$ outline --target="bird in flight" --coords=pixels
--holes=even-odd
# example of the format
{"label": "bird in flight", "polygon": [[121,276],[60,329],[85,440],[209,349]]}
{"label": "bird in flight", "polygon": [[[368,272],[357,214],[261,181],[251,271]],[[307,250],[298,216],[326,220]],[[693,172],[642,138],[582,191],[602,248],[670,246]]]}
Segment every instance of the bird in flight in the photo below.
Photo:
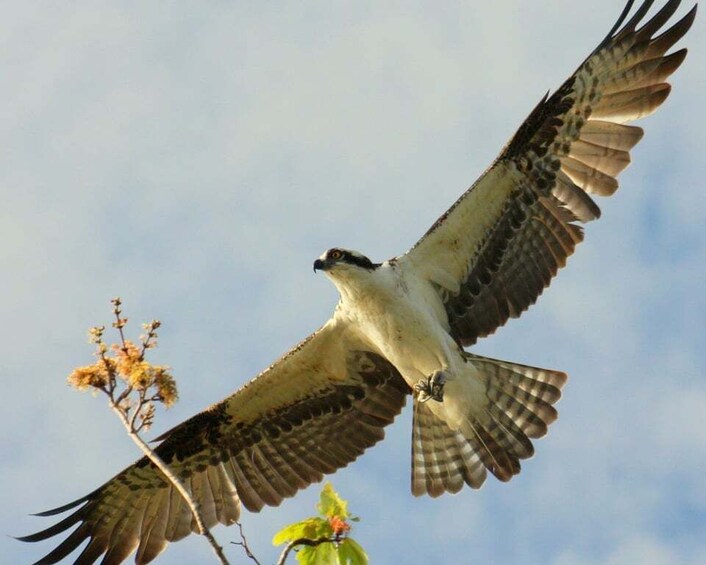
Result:
{"label": "bird in flight", "polygon": [[[625,124],[654,112],[671,92],[667,79],[684,61],[686,48],[666,53],[692,26],[697,6],[664,31],[681,0],[670,0],[650,18],[646,17],[654,0],[645,0],[629,19],[634,0],[630,0],[604,40],[554,93],[541,99],[493,163],[407,253],[377,264],[359,252],[338,248],[328,249],[312,265],[332,281],[341,295],[332,317],[319,329],[234,394],[162,435],[156,452],[184,482],[200,506],[206,526],[235,523],[243,506],[253,512],[274,505],[349,463],[384,437],[384,429],[401,411],[409,395],[413,398],[411,486],[414,496],[456,493],[466,485],[479,489],[489,472],[503,482],[520,473],[520,461],[533,455],[532,439],[543,437],[558,414],[554,407],[566,379],[565,373],[479,356],[465,349],[531,306],[584,237],[580,225],[601,215],[592,195],[611,196],[618,187],[616,176],[630,163],[630,150],[644,135],[641,128]],[[47,517],[74,510],[57,524],[20,540],[38,542],[75,528],[56,548],[36,563],[57,563],[88,541],[75,563],[120,563],[135,552],[138,565],[150,562],[168,545],[197,530],[190,510],[177,491],[145,457],[79,500],[39,515]]]}

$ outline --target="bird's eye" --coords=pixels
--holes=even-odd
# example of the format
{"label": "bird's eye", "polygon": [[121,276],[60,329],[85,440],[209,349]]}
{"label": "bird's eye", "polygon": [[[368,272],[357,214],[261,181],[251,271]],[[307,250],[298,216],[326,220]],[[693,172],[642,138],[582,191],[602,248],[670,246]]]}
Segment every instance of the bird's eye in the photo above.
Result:
{"label": "bird's eye", "polygon": [[331,251],[330,256],[330,258],[334,260],[338,260],[342,258],[343,254],[341,251],[336,249],[336,250]]}

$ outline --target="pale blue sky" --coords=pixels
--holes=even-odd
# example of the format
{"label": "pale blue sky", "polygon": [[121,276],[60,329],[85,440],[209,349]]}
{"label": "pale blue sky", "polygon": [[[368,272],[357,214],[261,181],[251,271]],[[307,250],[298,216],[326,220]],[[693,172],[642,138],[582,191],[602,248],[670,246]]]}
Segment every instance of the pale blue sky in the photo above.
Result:
{"label": "pale blue sky", "polygon": [[[404,252],[484,169],[543,94],[561,83],[609,30],[622,8],[622,0],[472,3],[390,2],[296,2],[285,8],[275,2],[121,2],[106,0],[68,3],[4,2],[0,22],[0,183],[4,204],[0,209],[0,314],[4,322],[0,370],[4,385],[0,469],[0,533],[21,536],[54,523],[27,515],[66,503],[94,489],[139,455],[103,401],[69,389],[64,379],[73,367],[91,362],[86,328],[110,321],[110,297],[121,295],[136,336],[139,322],[159,318],[164,323],[155,360],[172,366],[183,398],[170,412],[158,414],[155,435],[229,394],[328,318],[337,298],[333,285],[310,269],[313,259],[335,244],[358,249],[377,261]],[[703,183],[705,46],[702,16],[683,42],[691,53],[672,81],[674,92],[657,114],[639,123],[647,130],[613,199],[600,201],[604,217],[587,226],[587,239],[536,307],[473,349],[481,354],[569,372],[559,418],[519,476],[507,485],[490,479],[483,489],[435,499],[414,499],[409,492],[411,411],[407,408],[379,445],[330,480],[362,519],[353,532],[375,563],[551,563],[565,565],[605,563],[706,563],[706,297],[706,218]],[[315,485],[278,508],[242,518],[252,546],[263,562],[275,561],[270,538],[281,525],[311,514],[320,488]],[[194,537],[169,547],[159,563],[206,562],[211,556],[204,540]],[[42,557],[56,542],[28,546],[0,535],[0,562],[23,563]],[[238,539],[236,529],[217,528],[222,543]],[[227,549],[234,562],[246,562],[238,547]]]}

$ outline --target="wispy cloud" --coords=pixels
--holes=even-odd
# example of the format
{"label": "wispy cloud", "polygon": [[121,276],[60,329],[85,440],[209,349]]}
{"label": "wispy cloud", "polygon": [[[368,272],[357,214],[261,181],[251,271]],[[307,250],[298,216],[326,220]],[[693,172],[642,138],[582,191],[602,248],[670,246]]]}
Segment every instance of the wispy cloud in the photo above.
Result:
{"label": "wispy cloud", "polygon": [[[87,362],[90,346],[81,347],[86,328],[107,319],[109,298],[121,294],[132,321],[160,318],[164,324],[158,356],[178,377],[183,401],[157,421],[165,429],[228,394],[328,318],[337,296],[327,280],[311,275],[311,261],[329,246],[346,244],[379,259],[405,251],[486,166],[544,92],[560,83],[610,28],[623,3],[608,0],[580,5],[554,2],[433,5],[298,2],[289,6],[243,3],[129,5],[107,1],[38,7],[20,1],[6,4],[1,22],[0,157],[0,236],[3,410],[1,476],[2,532],[16,536],[49,525],[25,514],[61,504],[92,490],[138,456],[101,402],[68,389],[63,380],[73,366]],[[485,562],[626,563],[698,563],[706,557],[706,491],[701,475],[706,457],[703,416],[706,399],[704,336],[706,253],[702,177],[704,27],[700,19],[685,41],[692,53],[674,79],[674,93],[657,115],[643,122],[646,133],[615,197],[601,202],[604,218],[588,227],[586,241],[537,306],[476,348],[487,355],[566,370],[571,375],[557,422],[518,478],[506,485],[490,481],[482,490],[434,500],[414,499],[409,493],[409,410],[389,430],[388,439],[332,480],[362,519],[357,536],[376,562]],[[315,486],[279,508],[244,517],[250,538],[266,561],[275,554],[268,541],[278,526],[312,512],[317,493]],[[163,563],[199,562],[209,556],[203,540],[189,539],[166,551]],[[9,562],[28,562],[50,546],[26,546],[5,537],[0,552]],[[220,529],[221,540],[235,539],[235,531]]]}

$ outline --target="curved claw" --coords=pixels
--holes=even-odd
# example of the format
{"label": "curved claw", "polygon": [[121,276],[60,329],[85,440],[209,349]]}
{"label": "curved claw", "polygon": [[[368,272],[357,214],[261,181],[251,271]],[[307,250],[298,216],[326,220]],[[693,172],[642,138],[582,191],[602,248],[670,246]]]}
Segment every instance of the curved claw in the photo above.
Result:
{"label": "curved claw", "polygon": [[446,377],[442,371],[437,371],[425,379],[420,379],[414,386],[414,390],[417,394],[417,401],[424,403],[431,399],[439,402],[443,402],[444,385],[446,381]]}

